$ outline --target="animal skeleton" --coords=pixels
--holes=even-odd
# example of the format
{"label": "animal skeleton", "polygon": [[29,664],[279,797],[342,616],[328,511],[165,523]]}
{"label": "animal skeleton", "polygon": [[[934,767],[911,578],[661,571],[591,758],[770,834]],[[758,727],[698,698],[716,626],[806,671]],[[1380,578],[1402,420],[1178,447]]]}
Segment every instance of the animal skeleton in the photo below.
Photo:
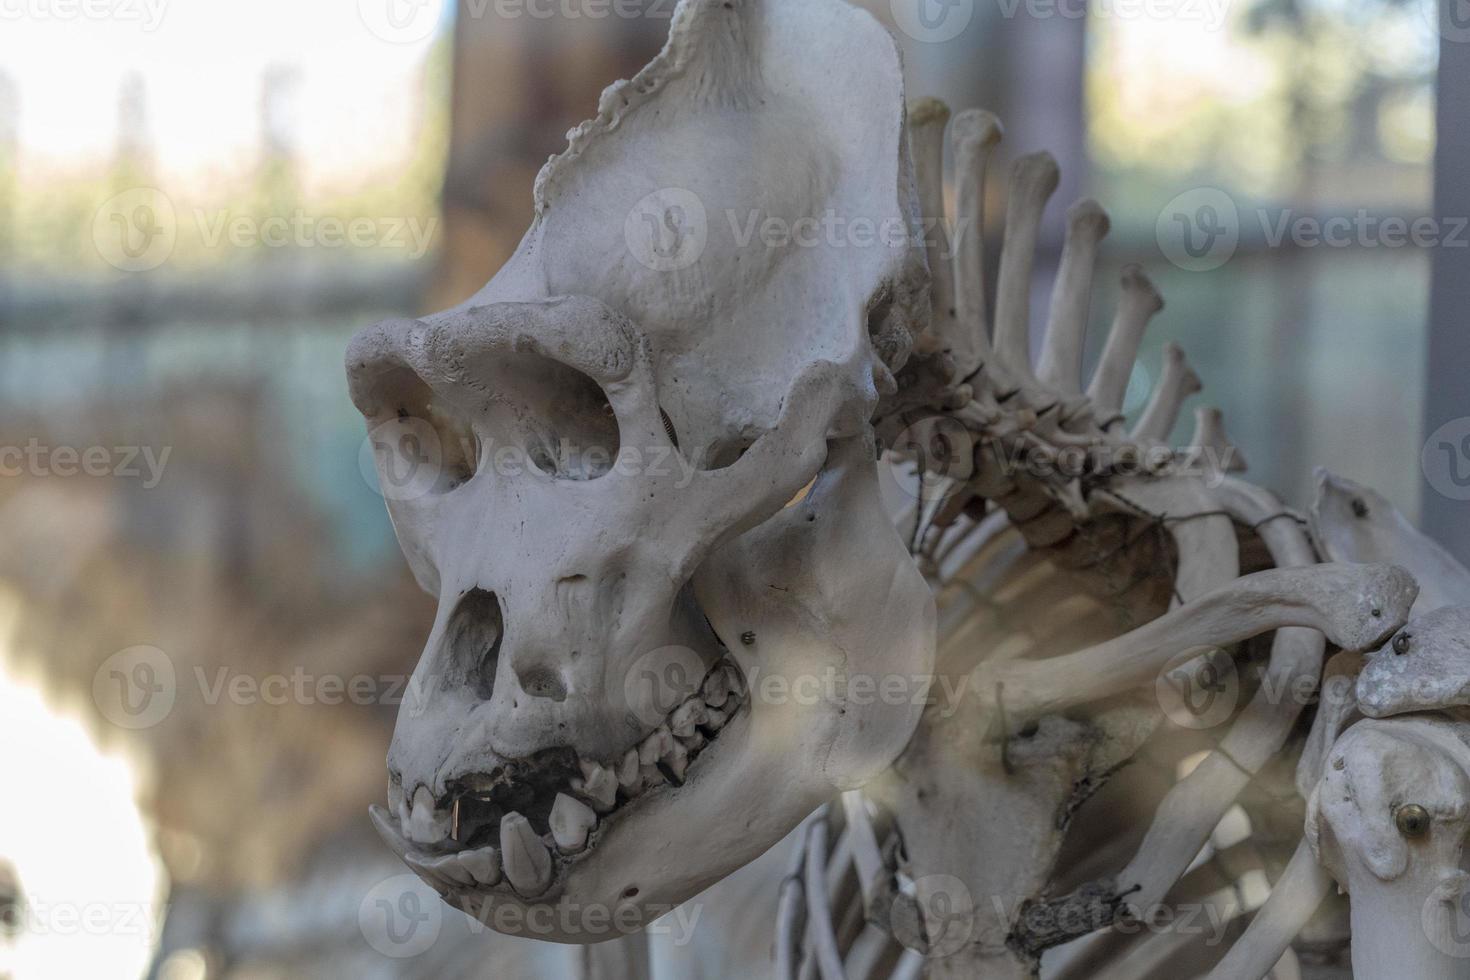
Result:
{"label": "animal skeleton", "polygon": [[[1458,902],[1469,768],[1459,716],[1469,664],[1458,612],[1430,613],[1406,627],[1417,596],[1461,590],[1470,576],[1376,500],[1340,511],[1341,482],[1328,479],[1311,528],[1268,493],[1229,474],[1243,465],[1214,410],[1202,410],[1187,448],[1167,446],[1183,401],[1201,384],[1173,345],[1150,402],[1129,431],[1120,407],[1145,328],[1163,302],[1141,271],[1130,267],[1100,364],[1084,389],[1082,355],[1095,262],[1109,219],[1091,200],[1073,206],[1042,348],[1032,359],[1029,300],[1040,219],[1059,176],[1045,153],[1020,158],[1012,170],[993,312],[986,299],[985,172],[1002,130],[993,116],[924,100],[906,109],[895,46],[871,17],[837,0],[683,0],[665,50],[631,82],[617,83],[537,180],[535,222],[513,259],[477,296],[453,311],[365,330],[347,354],[352,397],[372,428],[390,511],[410,567],[441,605],[390,752],[389,806],[372,812],[386,843],[454,906],[512,933],[500,911],[547,911],[559,942],[606,941],[613,910],[643,923],[759,856],[815,811],[781,892],[775,954],[777,976],[868,977],[912,970],[922,952],[930,977],[1178,976],[1182,956],[1216,977],[1259,977],[1291,966],[1289,949],[1335,878],[1351,893],[1356,975],[1385,976],[1390,941],[1448,973],[1449,912],[1432,905],[1433,932],[1395,940],[1416,901]],[[1278,882],[1238,943],[1202,960],[1177,933],[1133,935],[1117,928],[1187,900],[1242,917],[1218,896],[1239,878],[1210,837],[1239,802],[1256,832],[1232,853]],[[1203,671],[1228,671],[1243,702],[1220,739],[1181,724],[1160,692]],[[1155,786],[1151,820],[1109,822],[1108,782],[1182,761],[1176,746],[1202,750],[1185,776]],[[1363,652],[1388,644],[1361,673],[1354,707],[1323,701],[1305,743],[1297,735],[1304,708],[1325,674],[1352,676]],[[832,216],[903,233],[864,240],[754,239],[741,228],[813,229]],[[878,448],[918,469],[918,502],[894,511]],[[922,680],[925,697],[862,698],[857,681]],[[956,214],[943,221],[945,128],[954,147]],[[1427,671],[1392,660],[1403,643],[1424,645]],[[834,678],[815,698],[792,696],[804,680]],[[433,465],[392,481],[424,446]],[[1374,767],[1385,756],[1406,761],[1379,785]]]}

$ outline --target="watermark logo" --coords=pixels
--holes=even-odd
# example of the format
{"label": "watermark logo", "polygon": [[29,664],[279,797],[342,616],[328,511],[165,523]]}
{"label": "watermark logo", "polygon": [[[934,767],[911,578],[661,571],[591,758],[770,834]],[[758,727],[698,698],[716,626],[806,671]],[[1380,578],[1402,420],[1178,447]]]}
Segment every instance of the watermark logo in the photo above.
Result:
{"label": "watermark logo", "polygon": [[1195,649],[1174,656],[1156,678],[1156,697],[1165,715],[1174,725],[1191,730],[1208,730],[1228,722],[1240,700],[1240,680],[1233,658],[1224,649],[1214,648],[1207,651]]}
{"label": "watermark logo", "polygon": [[1231,196],[1216,188],[1196,188],[1178,195],[1165,206],[1156,223],[1156,238],[1162,252],[1171,263],[1187,271],[1209,271],[1223,266],[1234,254],[1240,241],[1240,220],[1238,208]]}
{"label": "watermark logo", "polygon": [[694,650],[680,645],[670,645],[649,651],[639,656],[623,676],[623,695],[630,719],[644,729],[656,727],[690,697],[700,691],[708,667]]}
{"label": "watermark logo", "polygon": [[358,0],[359,17],[373,35],[386,42],[394,44],[414,44],[424,41],[434,33],[442,18],[445,0]]}
{"label": "watermark logo", "polygon": [[437,893],[414,874],[401,874],[381,882],[369,891],[359,906],[358,923],[362,935],[373,949],[387,957],[401,959],[416,957],[430,949],[438,939],[442,926],[442,907]]}
{"label": "watermark logo", "polygon": [[1470,42],[1470,0],[1419,0],[1421,12],[1425,20],[1434,31],[1445,40],[1454,43],[1463,43]]}
{"label": "watermark logo", "polygon": [[94,675],[92,690],[95,704],[107,720],[123,729],[138,730],[150,728],[164,721],[172,711],[177,697],[177,678],[173,662],[165,652],[153,646],[134,646],[115,653],[100,666]]}
{"label": "watermark logo", "polygon": [[892,440],[891,452],[884,455],[884,463],[880,470],[883,479],[902,495],[907,496],[926,506],[941,503],[961,490],[975,470],[976,441],[969,429],[951,416],[933,416],[910,425]]}
{"label": "watermark logo", "polygon": [[975,0],[890,0],[890,8],[895,23],[904,34],[922,43],[941,43],[952,40],[962,34],[975,16]]}
{"label": "watermark logo", "polygon": [[951,875],[927,875],[914,881],[914,897],[920,913],[928,943],[927,955],[932,958],[943,958],[959,952],[969,944],[976,928],[976,912],[972,894],[963,881]]}
{"label": "watermark logo", "polygon": [[1421,928],[1432,945],[1443,954],[1454,959],[1470,959],[1470,889],[1470,876],[1462,873],[1450,877],[1430,894],[1421,909]]}
{"label": "watermark logo", "polygon": [[641,199],[625,218],[624,236],[627,245],[638,263],[656,272],[676,272],[688,268],[700,259],[707,245],[709,232],[707,211],[701,199],[695,193],[679,188],[663,188]]}
{"label": "watermark logo", "polygon": [[437,431],[428,421],[418,418],[408,417],[388,420],[372,427],[359,448],[359,469],[368,485],[389,501],[404,502],[417,500],[434,490],[443,472],[443,447]]}
{"label": "watermark logo", "polygon": [[1470,500],[1470,417],[1462,417],[1450,421],[1441,426],[1428,438],[1421,452],[1421,467],[1427,481],[1436,492],[1447,498],[1460,501]]}
{"label": "watermark logo", "polygon": [[177,217],[172,201],[162,191],[147,187],[139,187],[117,194],[102,205],[93,217],[92,238],[99,255],[112,266],[124,272],[144,272],[158,268],[172,255],[177,239]]}

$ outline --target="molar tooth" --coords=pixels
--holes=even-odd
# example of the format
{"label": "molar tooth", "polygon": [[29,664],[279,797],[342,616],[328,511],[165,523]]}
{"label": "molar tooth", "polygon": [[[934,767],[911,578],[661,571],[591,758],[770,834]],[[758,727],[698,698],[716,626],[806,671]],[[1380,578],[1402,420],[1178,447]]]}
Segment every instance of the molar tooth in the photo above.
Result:
{"label": "molar tooth", "polygon": [[504,876],[515,890],[524,897],[532,898],[541,895],[550,884],[552,869],[549,851],[522,815],[512,811],[503,818],[500,829],[501,848]]}
{"label": "molar tooth", "polygon": [[664,765],[668,766],[678,780],[682,783],[688,768],[688,751],[681,742],[674,740],[671,748],[661,759]]}
{"label": "molar tooth", "polygon": [[568,795],[558,793],[549,820],[552,835],[558,848],[564,853],[573,853],[585,849],[588,834],[597,826],[597,816],[590,807]]}
{"label": "molar tooth", "polygon": [[708,742],[707,738],[696,729],[693,733],[687,736],[680,736],[679,740],[689,752],[696,752],[703,748]]}
{"label": "molar tooth", "polygon": [[648,736],[639,748],[640,763],[646,766],[652,765],[667,752],[672,736],[667,727],[662,725]]}
{"label": "molar tooth", "polygon": [[726,660],[721,666],[721,671],[725,676],[728,689],[736,701],[741,701],[746,697],[747,689],[744,675],[736,665]]}
{"label": "molar tooth", "polygon": [[703,701],[696,697],[688,700],[674,711],[669,721],[670,730],[675,736],[686,737],[694,733],[697,726],[703,722],[707,709]]}
{"label": "molar tooth", "polygon": [[406,835],[414,842],[424,844],[436,844],[447,838],[449,834],[449,813],[436,810],[432,794],[427,787],[422,785],[415,791],[411,812],[405,826]]}
{"label": "molar tooth", "polygon": [[717,668],[710,673],[703,682],[701,694],[706,703],[711,707],[718,708],[724,705],[729,697],[729,691],[728,680],[722,668]]}
{"label": "molar tooth", "polygon": [[722,729],[733,712],[735,705],[731,705],[725,709],[708,711],[707,718],[703,726],[712,732],[717,732]]}
{"label": "molar tooth", "polygon": [[625,754],[619,766],[617,774],[618,784],[626,791],[630,793],[634,792],[640,784],[639,773],[640,762],[638,749],[632,747]]}
{"label": "molar tooth", "polygon": [[497,850],[492,847],[486,847],[471,851],[462,852],[457,855],[461,865],[480,885],[493,886],[501,881],[501,866]]}
{"label": "molar tooth", "polygon": [[640,775],[645,788],[654,788],[667,783],[667,779],[656,765],[644,765],[640,767]]}

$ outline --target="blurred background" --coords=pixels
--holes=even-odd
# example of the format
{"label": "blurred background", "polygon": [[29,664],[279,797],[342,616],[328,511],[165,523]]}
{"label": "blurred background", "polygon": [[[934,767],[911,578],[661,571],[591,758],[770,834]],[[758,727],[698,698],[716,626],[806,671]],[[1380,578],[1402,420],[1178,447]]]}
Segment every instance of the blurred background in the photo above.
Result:
{"label": "blurred background", "polygon": [[[434,949],[408,957],[364,917],[401,870],[371,834],[364,808],[380,798],[396,702],[427,632],[433,604],[413,587],[393,540],[340,364],[350,333],[385,316],[436,310],[469,297],[507,258],[530,221],[532,179],[609,82],[633,74],[663,43],[673,0],[351,0],[311,5],[289,0],[3,0],[0,8],[0,716],[0,978],[566,976],[581,963],[567,950],[508,941],[490,965],[482,937],[436,909]],[[1431,323],[1431,268],[1467,267],[1470,230],[1433,214],[1437,99],[1440,52],[1466,48],[1470,27],[1425,0],[956,0],[917,17],[918,0],[864,0],[901,40],[913,94],[995,110],[1007,124],[1004,157],[1049,148],[1065,172],[1040,262],[1037,305],[1046,303],[1066,202],[1095,195],[1114,217],[1093,319],[1107,322],[1122,265],[1141,262],[1168,298],[1129,395],[1140,407],[1167,339],[1182,342],[1260,482],[1305,507],[1319,460],[1421,515],[1430,351],[1459,310],[1445,298]],[[711,919],[700,942],[735,941]]]}

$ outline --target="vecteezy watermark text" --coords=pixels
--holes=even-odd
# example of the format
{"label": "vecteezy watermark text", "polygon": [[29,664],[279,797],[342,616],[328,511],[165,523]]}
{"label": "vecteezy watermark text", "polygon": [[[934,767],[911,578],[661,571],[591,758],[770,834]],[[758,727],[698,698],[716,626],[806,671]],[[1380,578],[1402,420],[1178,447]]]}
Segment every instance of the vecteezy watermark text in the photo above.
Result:
{"label": "vecteezy watermark text", "polygon": [[0,477],[71,477],[78,476],[141,479],[144,489],[153,489],[161,482],[172,448],[168,446],[158,449],[148,446],[93,446],[81,447],[66,445],[50,446],[33,437],[24,445],[0,445]]}
{"label": "vecteezy watermark text", "polygon": [[109,20],[139,24],[144,32],[153,32],[161,25],[170,0],[0,0],[0,22],[21,20],[71,22],[83,20],[101,21]]}

